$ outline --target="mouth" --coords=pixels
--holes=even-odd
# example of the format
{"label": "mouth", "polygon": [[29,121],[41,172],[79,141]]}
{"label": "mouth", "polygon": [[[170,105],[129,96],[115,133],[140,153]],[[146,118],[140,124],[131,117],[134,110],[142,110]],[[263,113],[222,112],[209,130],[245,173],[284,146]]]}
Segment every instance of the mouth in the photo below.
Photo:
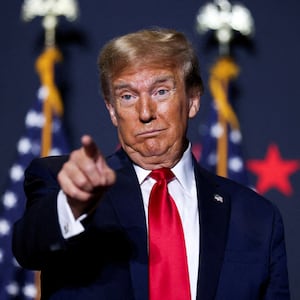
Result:
{"label": "mouth", "polygon": [[137,136],[138,137],[140,137],[149,138],[158,136],[162,131],[165,131],[162,129],[149,129],[138,133]]}

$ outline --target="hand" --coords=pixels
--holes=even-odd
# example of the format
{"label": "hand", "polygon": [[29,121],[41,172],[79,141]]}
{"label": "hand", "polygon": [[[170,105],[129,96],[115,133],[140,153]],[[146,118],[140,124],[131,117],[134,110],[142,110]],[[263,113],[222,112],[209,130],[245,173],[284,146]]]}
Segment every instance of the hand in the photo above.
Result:
{"label": "hand", "polygon": [[115,172],[107,164],[96,144],[90,136],[84,135],[81,140],[82,147],[71,152],[69,160],[64,164],[58,175],[58,180],[61,188],[67,196],[69,204],[74,214],[75,218],[86,212],[98,203],[104,190],[115,182],[116,178]]}

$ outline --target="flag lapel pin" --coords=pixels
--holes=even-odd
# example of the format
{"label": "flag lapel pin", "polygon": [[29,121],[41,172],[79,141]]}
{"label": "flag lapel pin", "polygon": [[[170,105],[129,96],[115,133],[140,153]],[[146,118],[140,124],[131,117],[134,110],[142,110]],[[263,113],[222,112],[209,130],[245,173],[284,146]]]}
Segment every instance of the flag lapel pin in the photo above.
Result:
{"label": "flag lapel pin", "polygon": [[214,194],[214,200],[216,200],[218,202],[223,203],[223,197],[222,196],[218,194]]}

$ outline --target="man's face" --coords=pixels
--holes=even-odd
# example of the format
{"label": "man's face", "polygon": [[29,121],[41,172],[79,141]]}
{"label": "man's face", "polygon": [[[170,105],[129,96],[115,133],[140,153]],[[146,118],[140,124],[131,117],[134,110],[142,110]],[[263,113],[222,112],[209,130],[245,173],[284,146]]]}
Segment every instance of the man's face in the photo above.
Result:
{"label": "man's face", "polygon": [[132,68],[127,69],[113,79],[112,86],[113,98],[111,102],[107,102],[107,106],[113,123],[117,128],[120,142],[126,152],[135,163],[146,169],[151,169],[161,167],[171,167],[175,165],[181,157],[186,147],[186,135],[188,119],[194,117],[199,109],[200,93],[194,92],[186,93],[185,87],[182,76],[172,69],[168,69],[161,67],[150,67],[136,69]]}

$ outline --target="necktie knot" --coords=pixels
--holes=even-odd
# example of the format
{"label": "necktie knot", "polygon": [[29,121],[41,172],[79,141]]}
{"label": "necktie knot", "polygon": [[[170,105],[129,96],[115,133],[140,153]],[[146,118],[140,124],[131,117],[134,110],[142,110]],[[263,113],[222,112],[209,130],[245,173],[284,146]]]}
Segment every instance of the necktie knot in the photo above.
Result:
{"label": "necktie knot", "polygon": [[172,171],[168,168],[162,168],[153,170],[152,171],[149,176],[157,181],[166,180],[166,182],[170,182],[175,176]]}

